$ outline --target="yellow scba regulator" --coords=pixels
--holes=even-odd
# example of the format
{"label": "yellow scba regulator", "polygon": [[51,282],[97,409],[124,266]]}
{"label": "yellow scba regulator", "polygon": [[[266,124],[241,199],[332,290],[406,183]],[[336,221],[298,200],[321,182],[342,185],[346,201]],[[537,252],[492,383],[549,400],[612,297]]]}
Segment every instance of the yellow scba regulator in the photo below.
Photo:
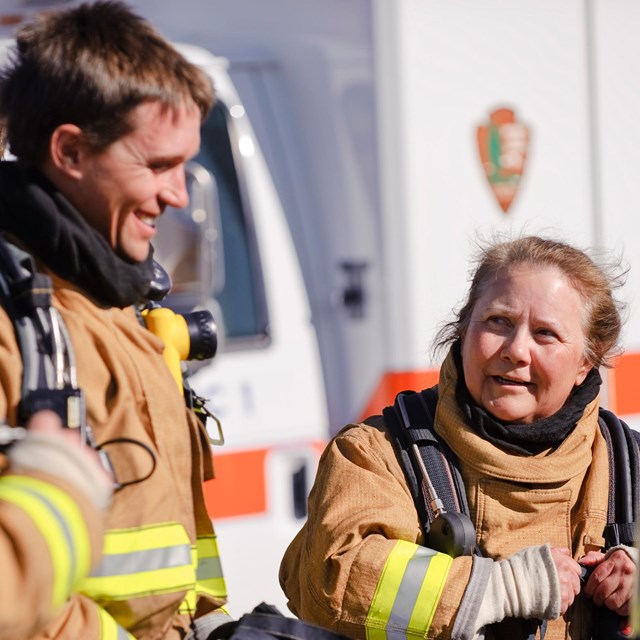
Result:
{"label": "yellow scba regulator", "polygon": [[214,358],[218,345],[216,324],[212,314],[206,310],[199,310],[181,314],[159,304],[172,288],[171,278],[161,265],[154,261],[154,276],[145,302],[139,310],[140,316],[146,327],[164,342],[163,357],[179,388],[185,397],[186,405],[195,411],[205,425],[210,417],[216,424],[218,434],[216,438],[209,437],[211,443],[220,445],[225,443],[220,422],[208,407],[205,399],[197,395],[191,388],[186,380],[187,371],[183,363],[189,360],[204,360]]}
{"label": "yellow scba regulator", "polygon": [[189,360],[201,360],[213,358],[217,350],[217,339],[216,326],[210,311],[196,311],[185,314],[179,314],[166,307],[145,308],[141,313],[147,328],[162,340],[164,344],[163,356],[180,389],[184,392],[182,361]]}

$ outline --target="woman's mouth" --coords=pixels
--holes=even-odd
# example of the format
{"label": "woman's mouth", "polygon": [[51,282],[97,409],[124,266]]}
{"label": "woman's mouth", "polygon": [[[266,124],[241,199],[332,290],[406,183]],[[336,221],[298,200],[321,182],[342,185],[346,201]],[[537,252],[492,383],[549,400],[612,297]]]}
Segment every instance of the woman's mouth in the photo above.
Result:
{"label": "woman's mouth", "polygon": [[510,386],[520,386],[527,387],[530,383],[528,382],[511,379],[500,376],[494,376],[494,379],[500,384]]}

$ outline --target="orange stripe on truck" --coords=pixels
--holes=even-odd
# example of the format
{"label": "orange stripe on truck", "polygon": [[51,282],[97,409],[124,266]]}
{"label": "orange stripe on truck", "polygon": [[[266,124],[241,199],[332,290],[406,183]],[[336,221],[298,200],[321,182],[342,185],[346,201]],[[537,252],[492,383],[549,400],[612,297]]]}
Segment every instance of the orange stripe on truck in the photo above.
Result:
{"label": "orange stripe on truck", "polygon": [[[633,414],[640,414],[640,353],[630,352],[622,355],[616,362],[615,368],[601,371],[604,378],[608,376],[608,396],[607,407],[621,416]],[[380,414],[383,408],[393,403],[397,393],[408,389],[420,390],[437,384],[439,372],[436,368],[423,370],[386,372],[381,378],[375,390],[360,417],[361,421],[371,415]]]}
{"label": "orange stripe on truck", "polygon": [[305,452],[310,455],[309,459],[317,461],[326,445],[326,441],[300,439],[283,445],[271,447],[228,452],[217,448],[213,457],[215,478],[203,484],[207,513],[214,520],[244,516],[265,514],[268,507],[269,479],[267,475],[268,457],[277,451],[285,451]]}
{"label": "orange stripe on truck", "polygon": [[396,372],[386,372],[382,377],[367,405],[360,416],[360,420],[363,420],[369,416],[381,414],[383,409],[387,406],[393,404],[395,397],[399,392],[407,390],[421,390],[437,384],[438,380],[438,370],[428,370]]}
{"label": "orange stripe on truck", "polygon": [[212,520],[243,515],[253,515],[265,512],[267,503],[265,480],[265,460],[269,449],[252,450],[219,454],[214,455],[215,478],[204,483],[204,491],[207,510]]}
{"label": "orange stripe on truck", "polygon": [[640,383],[640,353],[624,353],[616,362],[615,366],[609,373],[609,408],[621,416],[640,413],[640,395],[639,391]]}
{"label": "orange stripe on truck", "polygon": [[[270,450],[265,448],[227,453],[223,452],[216,453],[214,460],[216,479],[203,483],[208,514],[214,519],[261,514],[267,511],[267,494],[265,462]],[[640,353],[626,353],[617,360],[615,369],[602,371],[604,377],[608,375],[608,396],[607,407],[621,416],[640,413]],[[410,389],[420,390],[438,383],[438,369],[426,369],[414,371],[400,371],[388,372],[383,375],[361,415],[360,420],[372,415],[380,414],[385,406],[392,404],[398,392]],[[312,443],[319,453],[326,443]]]}

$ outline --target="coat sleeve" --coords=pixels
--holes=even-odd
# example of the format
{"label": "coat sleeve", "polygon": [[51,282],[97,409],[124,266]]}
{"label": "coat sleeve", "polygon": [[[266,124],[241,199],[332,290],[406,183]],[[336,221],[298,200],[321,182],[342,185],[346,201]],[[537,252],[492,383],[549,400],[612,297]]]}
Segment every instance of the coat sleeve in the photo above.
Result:
{"label": "coat sleeve", "polygon": [[459,606],[470,578],[473,561],[471,557],[453,558],[422,546],[422,536],[415,507],[401,469],[380,420],[366,425],[350,425],[329,444],[321,459],[314,487],[310,495],[308,520],[287,550],[281,566],[280,580],[293,613],[304,619],[336,630],[352,637],[384,640],[389,634],[420,638],[448,638]]}
{"label": "coat sleeve", "polygon": [[[32,470],[7,471],[8,459],[3,459],[1,466],[7,472],[0,477],[0,565],[3,569],[0,584],[0,640],[18,640],[31,637],[59,614],[79,578],[83,578],[97,562],[101,551],[104,515],[79,487],[55,474]],[[21,389],[22,363],[12,324],[4,310],[0,309],[0,420],[15,425],[16,411]]]}
{"label": "coat sleeve", "polygon": [[6,474],[0,477],[0,562],[3,570],[0,591],[0,640],[18,640],[29,638],[42,629],[55,615],[59,614],[78,581],[85,576],[98,559],[102,544],[103,516],[83,493],[53,477],[35,473]]}

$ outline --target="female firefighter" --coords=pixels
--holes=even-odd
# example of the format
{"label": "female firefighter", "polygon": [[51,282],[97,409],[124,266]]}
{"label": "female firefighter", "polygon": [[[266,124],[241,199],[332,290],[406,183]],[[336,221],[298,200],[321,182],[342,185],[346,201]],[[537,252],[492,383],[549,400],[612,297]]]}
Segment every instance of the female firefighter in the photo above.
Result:
{"label": "female firefighter", "polygon": [[[281,567],[281,583],[295,614],[355,638],[425,637],[430,638],[522,638],[542,636],[549,640],[592,637],[594,611],[601,606],[622,616],[628,615],[635,565],[634,550],[621,545],[604,549],[610,469],[607,447],[598,425],[601,379],[598,367],[609,366],[621,331],[621,307],[612,294],[623,279],[620,269],[599,267],[586,253],[561,242],[535,237],[523,237],[490,245],[482,251],[465,304],[438,335],[437,346],[449,348],[441,368],[434,430],[456,455],[480,554],[455,557],[427,548],[414,502],[383,417],[373,417],[358,425],[349,425],[326,447],[310,499],[308,521],[288,548]],[[585,567],[592,571],[585,580]]]}

